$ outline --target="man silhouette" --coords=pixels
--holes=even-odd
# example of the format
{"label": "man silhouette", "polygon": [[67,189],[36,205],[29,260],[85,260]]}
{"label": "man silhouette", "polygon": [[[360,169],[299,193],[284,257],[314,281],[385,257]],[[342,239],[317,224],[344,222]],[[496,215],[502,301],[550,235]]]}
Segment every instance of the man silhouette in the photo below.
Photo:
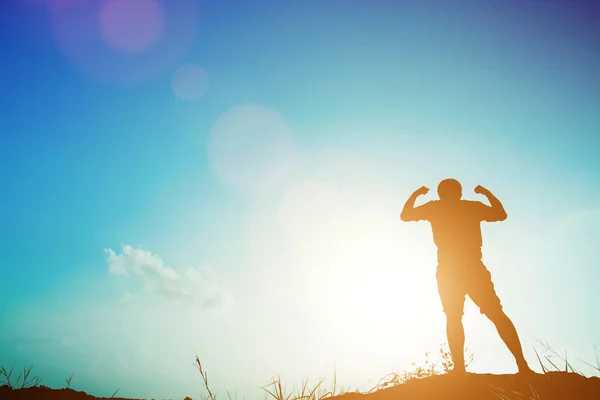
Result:
{"label": "man silhouette", "polygon": [[464,329],[462,325],[462,317],[464,310],[465,294],[469,296],[480,309],[494,324],[500,336],[515,358],[519,372],[531,372],[524,357],[519,337],[512,322],[504,312],[491,280],[491,275],[482,261],[482,241],[480,221],[491,222],[504,221],[507,215],[501,202],[488,190],[478,185],[474,191],[487,197],[491,206],[475,201],[462,200],[462,187],[456,179],[446,179],[440,182],[437,189],[440,200],[431,201],[414,208],[415,199],[428,193],[429,189],[423,186],[414,192],[406,202],[400,216],[401,221],[430,221],[432,229],[434,241],[438,249],[438,264],[436,273],[438,290],[447,321],[447,334],[449,347],[456,372],[465,372],[464,353]]}

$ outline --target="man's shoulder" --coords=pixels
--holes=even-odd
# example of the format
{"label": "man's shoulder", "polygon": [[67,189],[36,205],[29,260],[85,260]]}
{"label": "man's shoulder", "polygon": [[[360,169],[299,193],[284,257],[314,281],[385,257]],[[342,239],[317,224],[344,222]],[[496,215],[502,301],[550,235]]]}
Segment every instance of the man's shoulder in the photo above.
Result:
{"label": "man's shoulder", "polygon": [[437,218],[437,217],[440,213],[440,201],[438,200],[430,200],[422,205],[425,218],[426,219],[430,221]]}
{"label": "man's shoulder", "polygon": [[429,208],[435,208],[439,206],[440,202],[440,200],[431,200],[425,203],[424,202],[424,206],[427,206]]}

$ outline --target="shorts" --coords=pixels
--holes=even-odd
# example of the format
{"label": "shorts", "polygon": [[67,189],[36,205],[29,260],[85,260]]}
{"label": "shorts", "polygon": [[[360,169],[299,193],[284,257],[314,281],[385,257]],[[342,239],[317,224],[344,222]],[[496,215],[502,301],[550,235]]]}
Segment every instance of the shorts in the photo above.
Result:
{"label": "shorts", "polygon": [[438,265],[436,273],[438,290],[445,315],[463,316],[464,312],[464,308],[465,296],[468,295],[475,304],[480,308],[480,313],[488,315],[503,311],[500,300],[495,291],[494,285],[491,279],[491,274],[480,260],[473,262],[461,264],[460,266],[444,264]]}

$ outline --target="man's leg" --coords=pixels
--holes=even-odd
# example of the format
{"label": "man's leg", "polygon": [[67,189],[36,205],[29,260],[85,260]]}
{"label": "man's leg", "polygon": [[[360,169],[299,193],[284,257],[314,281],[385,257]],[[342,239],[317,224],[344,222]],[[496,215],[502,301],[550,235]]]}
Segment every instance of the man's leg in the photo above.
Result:
{"label": "man's leg", "polygon": [[520,372],[526,372],[530,371],[527,363],[524,357],[521,344],[514,324],[504,312],[502,308],[500,300],[497,295],[489,272],[483,264],[473,277],[468,293],[471,298],[480,308],[482,313],[486,315],[495,325],[499,335],[514,357]]}
{"label": "man's leg", "polygon": [[462,314],[446,314],[447,322],[446,329],[449,349],[451,354],[455,372],[465,372],[464,349],[464,344],[465,340],[464,333],[464,328],[462,324]]}
{"label": "man's leg", "polygon": [[486,313],[488,317],[495,325],[499,335],[513,355],[519,368],[519,372],[528,372],[530,369],[524,357],[521,344],[515,327],[513,323],[505,313],[501,309],[494,312]]}
{"label": "man's leg", "polygon": [[439,267],[436,273],[438,290],[443,308],[446,318],[446,327],[448,346],[451,354],[455,372],[465,372],[464,349],[464,344],[465,340],[464,331],[462,320],[465,297],[463,286],[460,281],[452,272],[452,270],[445,266]]}

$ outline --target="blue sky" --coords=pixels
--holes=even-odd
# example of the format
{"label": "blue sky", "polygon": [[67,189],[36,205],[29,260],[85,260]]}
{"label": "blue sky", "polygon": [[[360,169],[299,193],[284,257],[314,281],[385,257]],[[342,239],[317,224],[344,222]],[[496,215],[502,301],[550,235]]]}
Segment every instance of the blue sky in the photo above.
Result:
{"label": "blue sky", "polygon": [[[0,365],[34,365],[45,383],[58,388],[74,372],[73,388],[108,397],[118,386],[120,395],[135,397],[199,397],[202,380],[191,364],[195,349],[203,360],[214,390],[252,397],[277,373],[293,387],[304,377],[332,377],[334,364],[341,384],[364,388],[392,370],[406,368],[445,341],[444,321],[435,286],[435,253],[428,225],[400,223],[398,216],[405,199],[422,184],[432,188],[449,175],[462,181],[466,198],[480,199],[472,190],[478,183],[490,189],[504,204],[509,216],[504,223],[484,225],[484,257],[504,306],[520,332],[528,360],[537,368],[533,347],[538,337],[572,356],[592,360],[600,329],[595,315],[598,308],[600,195],[600,8],[592,1],[496,2],[406,1],[251,1],[136,0],[129,9],[114,1],[62,0],[22,0],[3,6],[0,15],[0,143],[1,196]],[[475,354],[473,372],[511,373],[517,370],[490,323],[468,302],[465,317],[467,348]]]}

